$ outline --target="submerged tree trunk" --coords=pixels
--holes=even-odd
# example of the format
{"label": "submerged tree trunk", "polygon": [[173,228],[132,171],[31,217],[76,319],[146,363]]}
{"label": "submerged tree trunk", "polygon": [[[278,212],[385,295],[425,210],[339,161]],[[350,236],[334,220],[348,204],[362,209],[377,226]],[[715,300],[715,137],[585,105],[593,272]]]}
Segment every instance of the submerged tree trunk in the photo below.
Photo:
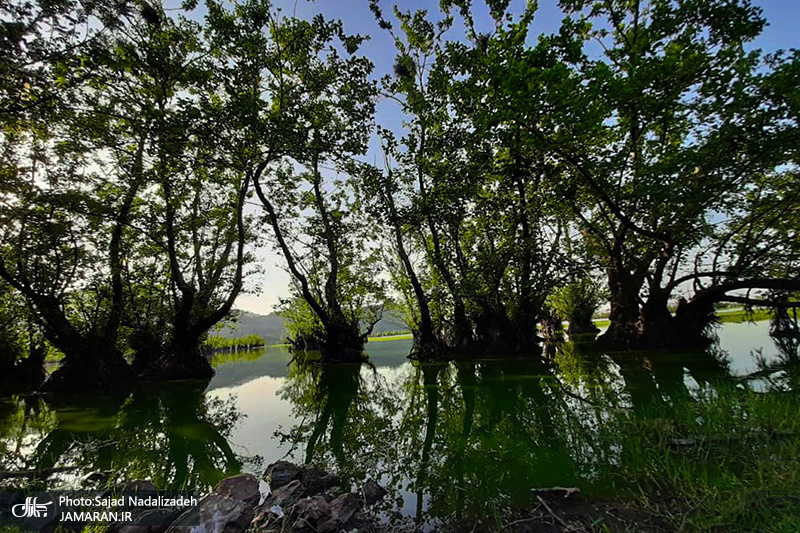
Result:
{"label": "submerged tree trunk", "polygon": [[11,363],[0,368],[0,395],[14,393],[33,391],[39,389],[44,382],[47,376],[44,368],[45,350],[43,345],[34,345],[31,348],[28,356]]}
{"label": "submerged tree trunk", "polygon": [[610,303],[611,307],[609,316],[610,324],[608,330],[598,338],[599,345],[610,348],[627,349],[638,347],[641,343],[639,296],[641,283],[629,273],[624,270],[620,264],[608,269],[608,282],[611,295]]}
{"label": "submerged tree trunk", "polygon": [[530,323],[527,319],[532,315],[524,314],[516,321],[511,318],[502,302],[497,302],[496,306],[491,306],[486,302],[476,320],[476,338],[473,344],[472,352],[490,352],[494,354],[509,354],[526,352],[538,348],[540,342],[544,340],[536,334],[536,322]]}
{"label": "submerged tree trunk", "polygon": [[578,319],[572,318],[568,324],[567,333],[571,338],[580,335],[596,335],[600,330],[591,319],[587,320],[583,319]]}
{"label": "submerged tree trunk", "polygon": [[675,321],[668,308],[668,302],[669,294],[665,291],[655,288],[651,288],[649,297],[642,307],[641,316],[641,344],[647,347],[666,347],[673,341]]}
{"label": "submerged tree trunk", "polygon": [[187,334],[175,338],[168,351],[161,354],[144,367],[139,376],[146,381],[166,381],[190,379],[209,379],[213,376],[214,371],[207,357],[203,355],[197,338]]}
{"label": "submerged tree trunk", "polygon": [[39,294],[30,287],[15,280],[6,272],[4,265],[0,264],[0,270],[5,278],[26,297],[36,310],[41,320],[45,339],[66,355],[60,366],[45,382],[42,389],[55,392],[107,390],[121,386],[127,386],[135,381],[135,376],[130,366],[116,347],[116,335],[111,340],[100,335],[84,334],[78,331],[67,318],[59,302],[55,297]]}
{"label": "submerged tree trunk", "polygon": [[65,354],[65,358],[58,369],[53,372],[43,385],[42,389],[49,392],[76,392],[117,390],[121,387],[128,387],[134,384],[136,380],[135,374],[119,350],[115,348],[95,346],[73,346],[66,350],[60,347]]}
{"label": "submerged tree trunk", "polygon": [[342,362],[356,362],[364,360],[364,347],[366,343],[366,335],[360,334],[358,327],[343,321],[340,323],[331,323],[325,330],[325,336],[320,349],[323,362],[339,363]]}

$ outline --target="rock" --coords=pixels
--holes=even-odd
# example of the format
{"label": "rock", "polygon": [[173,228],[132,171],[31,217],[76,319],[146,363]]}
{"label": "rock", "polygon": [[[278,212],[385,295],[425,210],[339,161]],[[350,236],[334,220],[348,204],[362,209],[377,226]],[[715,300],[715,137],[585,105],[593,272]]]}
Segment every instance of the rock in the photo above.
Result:
{"label": "rock", "polygon": [[298,501],[305,495],[306,490],[303,484],[299,480],[295,480],[286,485],[281,487],[270,494],[266,499],[261,507],[267,509],[276,505],[282,508],[286,508]]}
{"label": "rock", "polygon": [[340,479],[336,476],[328,473],[314,466],[303,468],[299,475],[299,480],[306,488],[306,495],[311,496],[321,493],[340,483]]}
{"label": "rock", "polygon": [[364,498],[366,505],[373,505],[387,495],[387,491],[372,479],[368,479],[363,488]]}
{"label": "rock", "polygon": [[132,523],[111,523],[106,531],[108,533],[164,533],[180,514],[180,511],[170,508],[143,509],[133,516]]}
{"label": "rock", "polygon": [[217,494],[210,494],[203,498],[196,507],[191,508],[184,512],[179,517],[168,529],[166,533],[241,533],[249,526],[254,516],[254,511],[252,506],[240,500],[221,496]]}
{"label": "rock", "polygon": [[265,479],[270,485],[270,489],[273,491],[288,484],[293,481],[299,478],[303,468],[287,461],[278,461],[267,467],[265,474]]}
{"label": "rock", "polygon": [[255,516],[251,523],[251,529],[258,531],[266,530],[269,525],[281,519],[285,516],[283,510],[280,506],[275,505],[268,507],[262,505],[257,508],[255,512]]}
{"label": "rock", "polygon": [[330,518],[318,524],[316,528],[318,532],[324,532],[336,528],[345,524],[353,516],[360,506],[360,499],[356,494],[350,493],[346,493],[336,498],[330,502]]}
{"label": "rock", "polygon": [[267,527],[271,523],[284,517],[285,510],[290,507],[305,496],[306,490],[302,483],[298,480],[293,480],[288,484],[274,490],[256,510],[253,522],[257,529],[262,529]]}
{"label": "rock", "polygon": [[254,507],[260,502],[261,495],[257,478],[251,474],[243,474],[227,478],[221,481],[215,489],[215,493],[221,496],[233,498],[244,502]]}
{"label": "rock", "polygon": [[323,496],[317,495],[310,498],[306,498],[299,501],[292,507],[291,511],[292,515],[310,522],[313,525],[328,520],[331,516],[330,506]]}

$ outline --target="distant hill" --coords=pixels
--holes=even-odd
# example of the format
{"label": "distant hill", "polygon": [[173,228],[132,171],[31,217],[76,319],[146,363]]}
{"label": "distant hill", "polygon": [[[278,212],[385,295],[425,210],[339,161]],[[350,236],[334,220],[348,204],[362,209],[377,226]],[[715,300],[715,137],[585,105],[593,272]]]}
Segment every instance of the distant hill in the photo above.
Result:
{"label": "distant hill", "polygon": [[[210,333],[224,338],[234,338],[257,334],[264,338],[267,344],[276,344],[284,342],[287,334],[283,318],[275,313],[262,315],[241,310],[237,312],[238,317],[235,321],[226,323],[221,330]],[[386,311],[381,320],[374,326],[373,333],[376,334],[409,329],[398,316]]]}

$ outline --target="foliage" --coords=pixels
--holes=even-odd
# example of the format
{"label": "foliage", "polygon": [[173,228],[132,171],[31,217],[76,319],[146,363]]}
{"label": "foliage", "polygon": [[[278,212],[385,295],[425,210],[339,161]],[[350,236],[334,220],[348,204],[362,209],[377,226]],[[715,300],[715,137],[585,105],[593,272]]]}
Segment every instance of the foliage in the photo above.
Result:
{"label": "foliage", "polygon": [[[394,10],[385,14],[378,0],[368,6],[396,48],[392,73],[376,81],[363,36],[348,33],[341,21],[285,15],[268,0],[249,0],[235,4],[188,2],[175,11],[156,4],[35,0],[1,7],[11,21],[0,28],[0,177],[0,258],[2,339],[8,359],[37,365],[45,342],[65,355],[51,382],[52,387],[105,387],[145,379],[209,376],[212,370],[199,351],[211,328],[229,315],[258,266],[253,251],[268,242],[280,253],[293,280],[284,310],[297,345],[321,349],[324,360],[357,360],[384,305],[400,301],[421,358],[436,359],[473,353],[532,353],[539,349],[538,325],[555,309],[579,330],[588,330],[601,293],[610,296],[610,325],[602,340],[615,348],[704,343],[718,302],[793,308],[800,264],[797,173],[799,54],[791,50],[766,54],[751,47],[767,22],[747,0],[562,1],[565,18],[557,32],[532,36],[536,3],[488,2],[492,31],[478,31],[477,4],[443,1],[440,12]],[[397,132],[374,121],[379,100],[395,105],[405,120]],[[383,165],[367,163],[371,145],[383,151]]]}
{"label": "foliage", "polygon": [[321,324],[320,346],[329,358],[359,358],[367,335],[361,332],[362,320],[369,318],[382,299],[382,284],[371,275],[376,251],[363,243],[370,243],[373,229],[352,196],[352,181],[347,172],[348,162],[365,151],[374,108],[374,84],[367,79],[373,67],[370,61],[357,53],[364,37],[345,33],[339,21],[326,21],[321,15],[309,21],[279,16],[267,1],[253,0],[228,11],[211,3],[210,18],[212,38],[217,40],[231,67],[226,72],[241,129],[249,143],[239,157],[265,211],[264,221],[294,280],[295,295],[303,299]]}
{"label": "foliage", "polygon": [[602,288],[596,281],[588,277],[584,277],[553,291],[548,298],[547,302],[557,314],[561,318],[568,320],[571,324],[590,325],[597,309],[605,300]]}
{"label": "foliage", "polygon": [[248,336],[232,338],[228,338],[216,336],[210,336],[204,341],[203,346],[215,350],[249,348],[264,346],[266,341],[260,335],[254,334]]}

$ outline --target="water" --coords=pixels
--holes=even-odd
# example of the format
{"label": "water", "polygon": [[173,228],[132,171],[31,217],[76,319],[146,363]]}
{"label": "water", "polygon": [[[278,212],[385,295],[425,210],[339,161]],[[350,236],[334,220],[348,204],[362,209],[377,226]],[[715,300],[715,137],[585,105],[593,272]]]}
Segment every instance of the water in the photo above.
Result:
{"label": "water", "polygon": [[[586,493],[604,495],[624,492],[626,481],[620,472],[622,449],[605,430],[617,412],[646,413],[652,404],[676,402],[724,384],[766,391],[798,387],[797,346],[779,346],[768,336],[768,322],[724,325],[719,329],[720,344],[705,352],[603,354],[585,345],[568,343],[549,355],[430,364],[413,363],[405,357],[411,347],[408,339],[369,343],[369,363],[326,367],[294,361],[284,348],[268,348],[244,354],[225,354],[215,358],[216,376],[208,383],[182,382],[115,396],[17,397],[0,400],[0,470],[16,472],[29,469],[49,471],[40,484],[51,488],[82,485],[94,486],[132,479],[152,479],[160,488],[208,488],[225,476],[244,471],[261,473],[266,465],[280,459],[316,464],[337,472],[356,486],[370,476],[391,490],[381,506],[387,516],[404,515],[434,520],[526,504],[534,487],[576,486]],[[21,484],[20,478],[9,478],[0,484]]]}

